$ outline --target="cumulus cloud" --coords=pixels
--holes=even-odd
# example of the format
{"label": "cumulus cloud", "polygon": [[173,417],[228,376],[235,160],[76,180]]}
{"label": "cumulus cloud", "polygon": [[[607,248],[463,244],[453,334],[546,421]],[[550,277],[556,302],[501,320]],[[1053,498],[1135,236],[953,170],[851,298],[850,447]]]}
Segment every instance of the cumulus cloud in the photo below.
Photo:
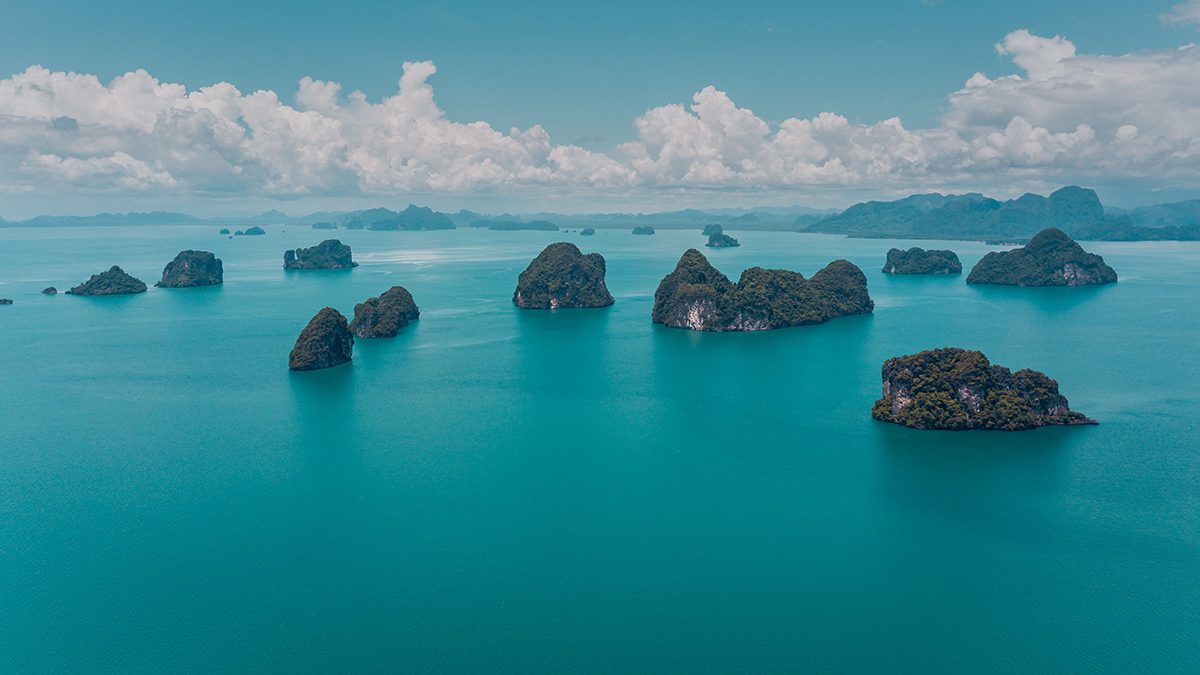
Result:
{"label": "cumulus cloud", "polygon": [[430,80],[437,71],[431,62],[404,63],[396,94],[374,103],[360,92],[344,93],[339,83],[303,78],[291,106],[270,90],[244,93],[226,82],[189,91],[139,70],[104,83],[92,75],[52,71],[36,66],[0,81],[0,191],[81,191],[279,197],[315,195],[470,194],[522,190],[529,194],[653,194],[665,191],[843,189],[897,191],[947,186],[983,189],[1099,180],[1119,174],[1147,182],[1197,186],[1200,179],[1200,46],[1110,56],[1082,54],[1064,36],[1042,37],[1021,29],[1006,36],[995,48],[1014,62],[1023,73],[993,78],[978,72],[947,99],[947,112],[936,127],[908,129],[897,117],[866,125],[832,112],[771,124],[712,86],[696,92],[688,104],[674,103],[650,109],[633,121],[633,139],[603,153],[554,142],[542,126],[502,131],[485,122],[452,122],[437,105]]}

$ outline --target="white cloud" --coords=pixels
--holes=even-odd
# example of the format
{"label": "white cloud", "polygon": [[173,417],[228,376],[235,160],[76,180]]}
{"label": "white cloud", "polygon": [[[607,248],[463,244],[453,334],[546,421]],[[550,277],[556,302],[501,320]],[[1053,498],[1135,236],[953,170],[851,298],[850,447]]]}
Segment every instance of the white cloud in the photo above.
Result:
{"label": "white cloud", "polygon": [[675,194],[711,190],[794,193],[801,189],[894,192],[951,187],[993,191],[1128,177],[1146,184],[1200,187],[1200,48],[1195,46],[1114,56],[1082,54],[1063,36],[1044,38],[1020,29],[997,45],[1024,73],[993,78],[978,72],[948,97],[946,114],[935,128],[908,129],[896,118],[862,125],[832,112],[770,124],[713,86],[698,91],[689,104],[669,104],[649,110],[633,121],[634,139],[604,154],[554,142],[542,126],[501,131],[484,122],[455,123],[437,106],[429,79],[437,72],[432,62],[405,62],[396,94],[374,103],[358,92],[343,93],[340,84],[303,78],[291,106],[268,90],[245,94],[226,82],[194,90],[159,81],[141,69],[104,83],[94,76],[50,71],[35,65],[0,82],[0,192],[77,192],[277,197],[320,195],[471,194]]}
{"label": "white cloud", "polygon": [[1170,11],[1161,15],[1160,18],[1164,23],[1176,25],[1200,25],[1200,0],[1187,0],[1173,6]]}

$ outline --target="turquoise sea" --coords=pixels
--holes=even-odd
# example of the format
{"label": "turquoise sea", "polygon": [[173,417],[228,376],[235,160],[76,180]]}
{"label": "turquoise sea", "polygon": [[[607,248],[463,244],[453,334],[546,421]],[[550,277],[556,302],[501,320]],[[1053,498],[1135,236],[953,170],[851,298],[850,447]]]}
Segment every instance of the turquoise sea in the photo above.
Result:
{"label": "turquoise sea", "polygon": [[[704,252],[732,278],[750,264],[811,272],[845,257],[866,271],[877,311],[816,326],[749,334],[702,334],[654,326],[648,321],[655,287],[686,248],[704,243],[698,231],[661,231],[651,238],[600,229],[594,237],[542,232],[324,232],[275,226],[264,237],[221,238],[214,227],[0,228],[0,296],[16,300],[0,317],[0,672],[620,672],[1197,673],[1200,661],[1200,243],[1086,243],[1119,271],[1120,284],[1101,288],[1025,289],[967,286],[962,278],[890,277],[879,273],[887,248],[913,243],[785,233],[737,232],[742,248]],[[886,357],[949,345],[981,349],[997,364],[1042,370],[1058,380],[1072,407],[1100,420],[1100,426],[1004,433],[920,432],[874,422],[868,417]],[[357,341],[352,364],[320,372],[289,373],[286,359],[299,330],[325,304],[345,312],[396,283],[411,290],[423,314],[395,340]],[[565,238],[606,256],[614,306],[604,310],[517,311],[509,301],[517,274],[545,244]],[[212,249],[226,264],[224,286],[108,298],[40,295],[47,284],[64,289],[115,263],[150,284],[183,248]],[[361,266],[349,272],[283,272],[282,252],[330,236],[349,242]],[[968,268],[990,248],[981,243],[954,243]]]}

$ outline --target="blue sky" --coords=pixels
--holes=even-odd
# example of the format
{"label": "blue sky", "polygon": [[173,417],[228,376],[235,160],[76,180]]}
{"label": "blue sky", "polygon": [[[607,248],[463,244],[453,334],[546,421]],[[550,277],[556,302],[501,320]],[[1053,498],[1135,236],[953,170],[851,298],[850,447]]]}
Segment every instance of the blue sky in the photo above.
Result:
{"label": "blue sky", "polygon": [[[872,125],[896,116],[908,130],[936,129],[950,110],[949,97],[978,71],[993,79],[1024,72],[1013,56],[996,50],[1008,34],[1023,29],[1044,40],[1063,35],[1081,55],[1112,56],[1171,50],[1197,40],[1196,26],[1163,19],[1176,2],[894,1],[734,3],[244,2],[169,3],[116,0],[109,2],[8,2],[0,35],[0,79],[31,67],[93,75],[102,83],[142,68],[160,83],[182,83],[189,91],[224,81],[246,94],[262,89],[277,92],[282,105],[296,106],[297,82],[304,77],[340,83],[342,96],[359,89],[373,103],[396,94],[403,62],[431,61],[438,73],[430,78],[438,108],[453,122],[485,121],[496,130],[542,128],[554,143],[611,156],[618,145],[639,139],[634,121],[660,105],[691,105],[695,94],[710,85],[775,130],[786,118],[807,119],[832,111],[852,124]],[[428,202],[466,201],[534,209],[543,198],[526,178],[505,177],[498,184],[449,186],[446,180],[418,183],[330,179],[319,185],[297,185],[293,177],[246,186],[196,187],[165,161],[130,150],[124,152],[165,177],[155,189],[124,190],[104,182],[70,182],[44,196],[10,175],[6,192],[13,207],[0,210],[7,217],[57,204],[104,205],[181,201],[223,208],[299,199],[321,205],[346,200],[421,197]],[[801,178],[754,180],[758,173],[727,181],[710,171],[698,190],[688,193],[698,171],[648,181],[637,175],[635,207],[688,201],[848,203],[868,193],[959,186],[1004,193],[1075,177],[1060,166],[1054,174],[1014,181],[1011,169],[989,190],[987,174],[898,181],[872,181],[854,177],[810,183]],[[1106,189],[1120,201],[1155,201],[1159,195],[1186,196],[1195,190],[1194,176],[1185,172],[1126,185],[1113,176]],[[10,147],[21,166],[48,166],[42,158],[101,160],[96,145],[118,153],[118,140],[86,147],[37,146],[37,160]],[[554,178],[544,201],[559,207],[598,208],[631,191],[600,189],[576,203],[562,197],[579,181]],[[1072,132],[1076,126],[1058,118],[1051,134]],[[520,195],[507,203],[502,194],[516,180]],[[1109,130],[1088,119],[1079,119],[1105,138]],[[744,173],[736,158],[722,161]],[[404,162],[402,154],[392,153],[386,161]],[[9,125],[10,139],[25,127]],[[276,165],[263,172],[288,173]],[[0,130],[6,123],[0,103]]]}

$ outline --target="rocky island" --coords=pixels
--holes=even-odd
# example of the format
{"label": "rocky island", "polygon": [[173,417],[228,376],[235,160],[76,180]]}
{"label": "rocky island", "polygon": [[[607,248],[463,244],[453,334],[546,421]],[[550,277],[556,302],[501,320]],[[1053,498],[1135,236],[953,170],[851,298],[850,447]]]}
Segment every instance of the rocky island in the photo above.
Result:
{"label": "rocky island", "polygon": [[217,285],[223,283],[223,270],[222,261],[211,252],[191,250],[183,250],[164,269],[162,279],[156,283],[156,287],[173,288],[181,288]]}
{"label": "rocky island", "polygon": [[396,336],[400,328],[419,318],[419,309],[409,291],[401,286],[394,286],[378,297],[373,297],[355,306],[354,318],[349,327],[354,335],[361,338],[384,338]]}
{"label": "rocky island", "polygon": [[579,231],[580,235],[585,236],[593,236],[595,233],[595,229],[591,227],[586,227]]}
{"label": "rocky island", "polygon": [[711,237],[712,235],[719,234],[723,234],[723,229],[722,225],[718,224],[709,224],[705,225],[702,232],[703,236],[707,236]]}
{"label": "rocky island", "polygon": [[614,301],[605,284],[606,265],[603,256],[597,253],[583,254],[573,243],[564,242],[548,245],[519,276],[513,299],[514,304],[523,309],[595,308],[612,305]]}
{"label": "rocky island", "polygon": [[243,230],[239,230],[234,233],[235,236],[256,236],[265,235],[266,231],[262,228],[258,226],[253,226]]}
{"label": "rocky island", "polygon": [[740,246],[738,240],[728,235],[719,232],[710,235],[706,246],[710,248],[723,248],[736,247]]}
{"label": "rocky island", "polygon": [[65,292],[69,294],[91,296],[131,294],[141,293],[147,290],[146,284],[124,272],[119,266],[114,265],[107,271],[93,275],[88,280]]}
{"label": "rocky island", "polygon": [[651,226],[637,226],[632,229],[632,234],[637,235],[651,235],[655,234],[655,229]]}
{"label": "rocky island", "polygon": [[882,366],[883,396],[871,407],[874,419],[924,430],[1025,430],[1043,426],[1096,424],[1096,421],[1070,409],[1066,398],[1059,393],[1057,382],[1040,372],[1025,369],[1014,372],[1005,367],[991,364],[981,352],[948,347],[890,359]]}
{"label": "rocky island", "polygon": [[1098,255],[1089,253],[1062,231],[1056,228],[1048,228],[1038,233],[1026,246],[1006,251],[988,253],[973,268],[967,278],[967,284],[994,284],[1024,286],[1074,286],[1116,283],[1118,274]]}
{"label": "rocky island", "polygon": [[345,316],[332,307],[325,307],[316,314],[301,332],[289,357],[289,369],[302,371],[322,369],[349,362],[352,357],[354,339]]}
{"label": "rocky island", "polygon": [[221,235],[228,235],[230,234],[230,230],[226,228],[221,228],[218,233]]}
{"label": "rocky island", "polygon": [[300,248],[286,251],[284,255],[284,270],[343,269],[356,267],[357,263],[353,261],[350,247],[335,239],[326,240],[315,246],[307,248]]}
{"label": "rocky island", "polygon": [[13,304],[13,300],[8,298],[0,298],[0,305],[9,305]]}
{"label": "rocky island", "polygon": [[56,295],[58,292],[57,287],[51,286],[42,290],[42,294],[47,295]]}
{"label": "rocky island", "polygon": [[886,261],[882,271],[889,274],[912,274],[916,275],[935,274],[961,274],[962,266],[958,256],[951,250],[928,250],[917,247],[913,247],[905,251],[894,247],[888,251]]}
{"label": "rocky island", "polygon": [[705,331],[757,331],[820,323],[836,317],[871,313],[875,305],[867,292],[867,279],[858,267],[845,260],[834,261],[808,279],[796,272],[753,267],[744,271],[736,285],[712,266],[699,251],[690,248],[682,256],[675,270],[664,278],[656,291],[652,314],[652,321],[671,327]]}

